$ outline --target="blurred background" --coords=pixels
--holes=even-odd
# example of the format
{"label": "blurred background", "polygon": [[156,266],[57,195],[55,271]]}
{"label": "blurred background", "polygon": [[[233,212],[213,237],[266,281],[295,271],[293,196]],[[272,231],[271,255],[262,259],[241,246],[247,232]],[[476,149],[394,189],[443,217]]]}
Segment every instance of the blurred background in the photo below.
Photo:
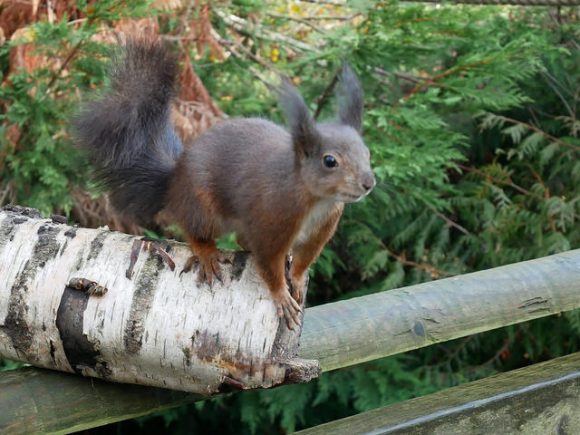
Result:
{"label": "blurred background", "polygon": [[[11,203],[39,208],[44,213],[61,213],[83,226],[109,225],[112,229],[141,234],[146,231],[117,217],[91,180],[87,160],[72,147],[68,123],[81,102],[106,85],[106,74],[112,48],[129,35],[156,34],[172,45],[180,60],[179,94],[172,120],[185,142],[224,117],[256,115],[282,121],[269,86],[287,74],[300,89],[318,119],[333,117],[335,76],[344,58],[357,70],[365,90],[365,137],[380,184],[366,200],[348,207],[337,234],[311,272],[310,306],[534,258],[580,247],[580,151],[578,107],[580,96],[578,8],[564,7],[437,5],[424,3],[323,0],[291,1],[241,0],[237,1],[167,0],[144,1],[0,0],[0,205]],[[576,311],[450,342],[323,375],[316,382],[224,397],[97,429],[91,433],[286,433],[507,370],[580,350],[580,311]],[[180,238],[179,232],[170,225],[159,236]],[[0,360],[0,371],[18,368],[18,363]],[[222,240],[222,246],[234,246],[232,237]]]}

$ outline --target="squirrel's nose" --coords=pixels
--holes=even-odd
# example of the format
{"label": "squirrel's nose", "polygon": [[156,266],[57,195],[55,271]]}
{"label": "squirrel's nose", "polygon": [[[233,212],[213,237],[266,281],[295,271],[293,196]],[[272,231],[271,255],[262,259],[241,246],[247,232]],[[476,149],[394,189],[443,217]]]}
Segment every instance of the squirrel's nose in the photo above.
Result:
{"label": "squirrel's nose", "polygon": [[368,173],[363,176],[362,182],[362,186],[367,192],[369,191],[375,186],[376,182],[374,175],[375,174],[369,173]]}

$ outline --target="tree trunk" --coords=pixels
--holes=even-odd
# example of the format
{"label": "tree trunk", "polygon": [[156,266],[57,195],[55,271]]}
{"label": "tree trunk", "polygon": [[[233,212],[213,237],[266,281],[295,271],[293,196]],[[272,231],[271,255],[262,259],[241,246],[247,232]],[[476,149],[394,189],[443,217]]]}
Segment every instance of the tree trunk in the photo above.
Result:
{"label": "tree trunk", "polygon": [[256,272],[250,254],[242,252],[232,253],[229,261],[222,264],[223,281],[212,286],[196,284],[196,273],[180,273],[191,252],[185,245],[171,241],[152,243],[136,237],[103,229],[82,229],[41,218],[37,211],[19,207],[9,207],[0,212],[0,357],[22,361],[37,366],[115,381],[162,387],[210,395],[223,390],[269,387],[283,383],[308,381],[320,373],[317,361],[296,359],[300,331],[290,331],[277,315],[269,292]]}

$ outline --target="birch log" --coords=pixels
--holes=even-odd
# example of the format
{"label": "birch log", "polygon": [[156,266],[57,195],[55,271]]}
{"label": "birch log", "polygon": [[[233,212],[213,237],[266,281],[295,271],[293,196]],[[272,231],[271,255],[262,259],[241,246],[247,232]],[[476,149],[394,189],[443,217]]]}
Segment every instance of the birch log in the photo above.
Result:
{"label": "birch log", "polygon": [[8,207],[0,211],[0,357],[22,361],[37,366],[115,381],[175,389],[207,395],[226,390],[268,387],[284,383],[308,381],[320,373],[317,361],[296,358],[300,331],[290,331],[278,317],[269,292],[257,274],[248,253],[232,253],[229,262],[222,264],[224,281],[211,287],[197,284],[196,273],[179,274],[191,251],[184,245],[176,242],[148,243],[137,237],[102,229],[81,229],[58,223],[59,219],[42,219],[36,210],[19,207]]}

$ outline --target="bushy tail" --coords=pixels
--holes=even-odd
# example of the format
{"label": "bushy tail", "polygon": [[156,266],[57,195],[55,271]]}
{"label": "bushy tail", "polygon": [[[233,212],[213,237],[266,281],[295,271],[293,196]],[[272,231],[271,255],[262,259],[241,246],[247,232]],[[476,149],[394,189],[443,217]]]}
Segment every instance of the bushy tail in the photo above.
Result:
{"label": "bushy tail", "polygon": [[135,222],[144,225],[151,223],[155,214],[164,207],[169,180],[177,158],[182,150],[182,144],[175,134],[170,121],[170,106],[174,93],[177,70],[176,61],[165,46],[156,41],[142,40],[131,40],[124,46],[120,55],[113,63],[110,88],[98,99],[87,104],[73,122],[74,134],[77,144],[87,151],[96,169],[96,178],[109,192],[114,208]]}

